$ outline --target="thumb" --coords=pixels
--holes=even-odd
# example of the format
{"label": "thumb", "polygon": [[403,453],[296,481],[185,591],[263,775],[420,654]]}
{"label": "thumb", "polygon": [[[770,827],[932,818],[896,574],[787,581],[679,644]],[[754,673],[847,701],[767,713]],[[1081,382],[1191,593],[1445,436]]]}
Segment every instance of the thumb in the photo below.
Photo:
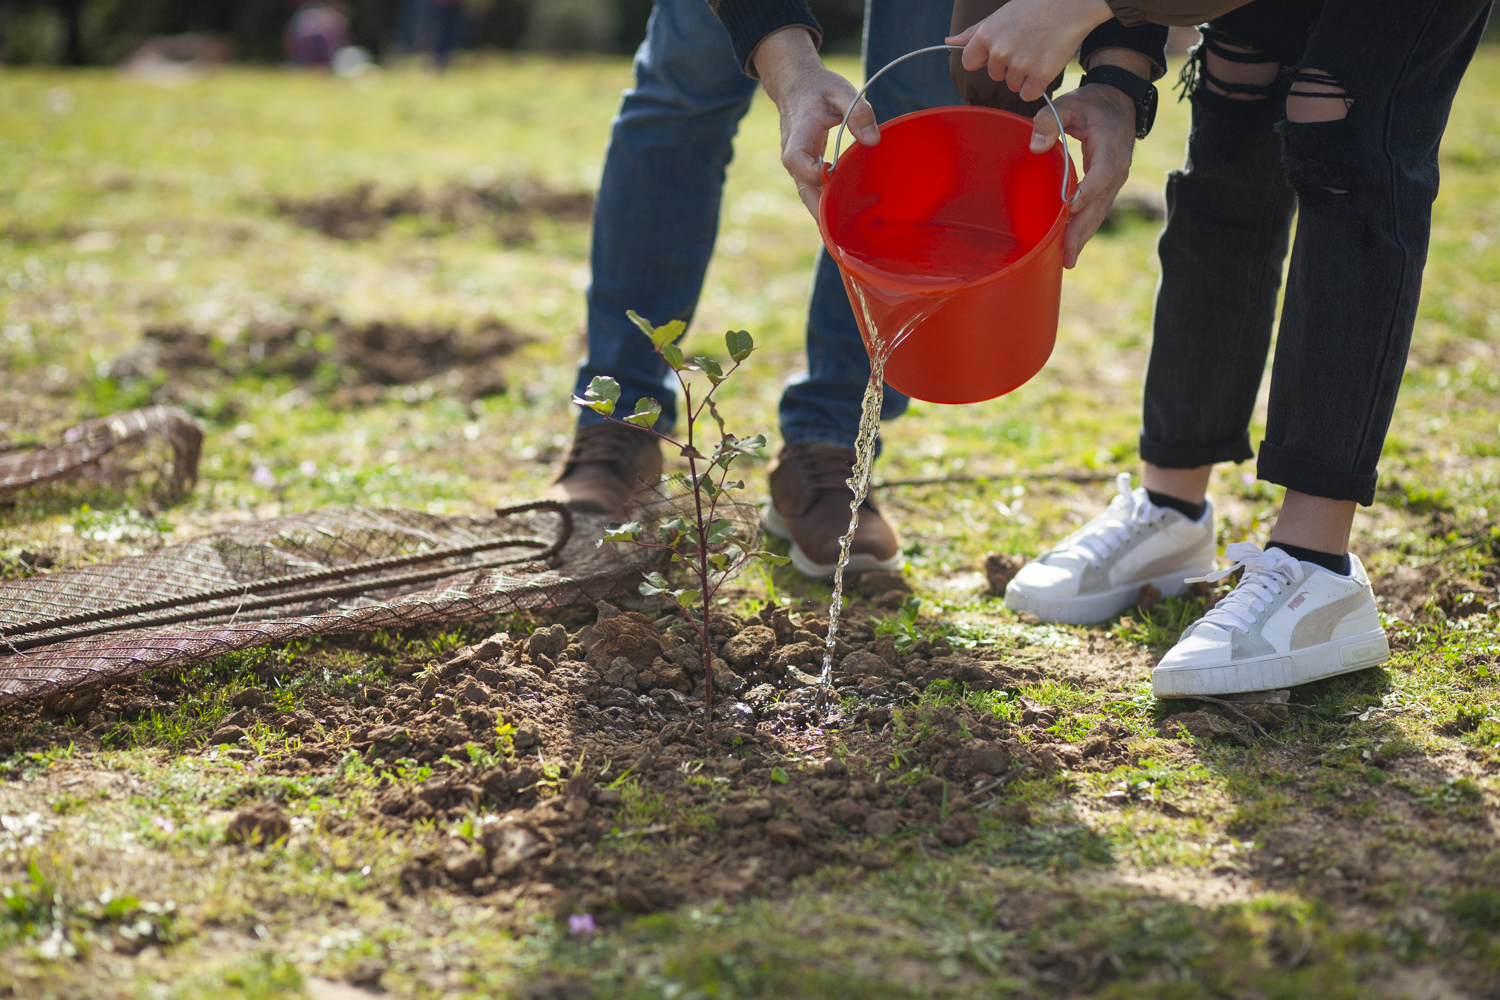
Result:
{"label": "thumb", "polygon": [[849,116],[848,125],[849,129],[858,141],[865,145],[870,146],[878,144],[880,140],[880,135],[873,108],[865,99],[861,98],[855,105],[853,111]]}
{"label": "thumb", "polygon": [[1044,107],[1038,112],[1033,121],[1033,131],[1030,141],[1030,153],[1035,154],[1044,153],[1058,141],[1059,133],[1057,122],[1050,109]]}
{"label": "thumb", "polygon": [[949,36],[944,39],[945,44],[954,45],[966,45],[973,36],[979,25],[976,23],[961,33]]}

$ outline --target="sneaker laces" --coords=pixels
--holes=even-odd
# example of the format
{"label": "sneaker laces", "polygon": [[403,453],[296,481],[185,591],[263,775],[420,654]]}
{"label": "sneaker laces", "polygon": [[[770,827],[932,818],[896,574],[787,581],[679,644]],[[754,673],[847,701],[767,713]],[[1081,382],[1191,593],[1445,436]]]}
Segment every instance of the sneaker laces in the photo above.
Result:
{"label": "sneaker laces", "polygon": [[569,467],[586,463],[597,463],[615,465],[622,469],[628,466],[635,453],[649,440],[646,432],[610,423],[602,423],[578,428],[565,464]]}
{"label": "sneaker laces", "polygon": [[1159,523],[1165,514],[1165,510],[1136,495],[1130,485],[1130,473],[1121,473],[1116,477],[1117,495],[1111,502],[1105,513],[1066,538],[1054,548],[1053,552],[1070,551],[1080,556],[1090,565],[1098,566],[1139,530]]}
{"label": "sneaker laces", "polygon": [[1228,568],[1210,573],[1204,577],[1187,579],[1187,583],[1215,583],[1243,568],[1244,574],[1237,586],[1199,620],[1231,630],[1237,629],[1248,634],[1257,617],[1283,589],[1299,583],[1305,576],[1301,563],[1285,553],[1270,553],[1249,542],[1236,542],[1227,546],[1225,556],[1234,562]]}
{"label": "sneaker laces", "polygon": [[812,492],[834,491],[852,492],[847,481],[852,477],[855,460],[854,450],[837,447],[789,448],[795,456],[799,475]]}

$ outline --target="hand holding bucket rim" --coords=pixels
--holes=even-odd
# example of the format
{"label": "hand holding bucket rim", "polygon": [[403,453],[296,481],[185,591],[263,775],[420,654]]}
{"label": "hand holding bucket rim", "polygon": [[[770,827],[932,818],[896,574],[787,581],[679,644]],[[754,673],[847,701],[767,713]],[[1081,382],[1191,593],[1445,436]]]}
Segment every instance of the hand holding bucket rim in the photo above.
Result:
{"label": "hand holding bucket rim", "polygon": [[[840,156],[842,139],[850,117],[870,87],[882,75],[905,60],[926,53],[953,50],[963,51],[966,46],[953,44],[939,44],[914,50],[893,60],[874,74],[861,86],[845,113],[836,136],[833,162],[824,164],[825,175],[831,173],[837,165]],[[1043,93],[1042,98],[1046,103],[1056,121],[1066,163],[1060,194],[1061,200],[1071,209],[1079,198],[1079,190],[1076,186],[1071,200],[1066,194],[1069,176],[1074,170],[1063,122],[1049,94]]]}

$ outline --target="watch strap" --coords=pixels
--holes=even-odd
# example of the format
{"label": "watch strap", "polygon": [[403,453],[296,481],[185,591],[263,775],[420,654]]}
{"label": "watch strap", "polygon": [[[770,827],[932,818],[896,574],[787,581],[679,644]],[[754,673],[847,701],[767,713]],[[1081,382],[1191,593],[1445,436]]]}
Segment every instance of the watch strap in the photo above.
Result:
{"label": "watch strap", "polygon": [[1136,138],[1146,138],[1153,124],[1156,111],[1157,90],[1153,84],[1124,68],[1111,65],[1102,65],[1089,70],[1082,79],[1081,85],[1100,84],[1114,87],[1130,97],[1136,108]]}

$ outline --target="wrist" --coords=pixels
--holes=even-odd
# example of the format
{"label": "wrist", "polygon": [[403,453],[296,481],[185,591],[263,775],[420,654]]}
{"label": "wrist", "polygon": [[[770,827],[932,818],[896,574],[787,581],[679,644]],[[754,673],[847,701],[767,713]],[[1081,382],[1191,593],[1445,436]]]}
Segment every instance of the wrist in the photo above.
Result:
{"label": "wrist", "polygon": [[1157,108],[1158,92],[1149,80],[1125,68],[1107,62],[1095,65],[1085,75],[1082,82],[1083,86],[1091,89],[1096,85],[1100,86],[1101,94],[1113,90],[1128,101],[1132,106],[1136,138],[1145,138],[1149,133],[1154,122]]}
{"label": "wrist", "polygon": [[789,25],[765,36],[751,53],[749,64],[774,101],[779,101],[775,86],[790,74],[814,66],[822,66],[812,34],[804,25]]}
{"label": "wrist", "polygon": [[1106,0],[1075,0],[1077,7],[1077,22],[1084,27],[1085,32],[1090,31],[1114,17],[1113,11]]}
{"label": "wrist", "polygon": [[1106,47],[1090,53],[1083,62],[1083,69],[1087,72],[1099,66],[1109,65],[1124,69],[1148,81],[1152,79],[1155,67],[1153,61],[1147,56],[1133,49],[1118,47]]}

